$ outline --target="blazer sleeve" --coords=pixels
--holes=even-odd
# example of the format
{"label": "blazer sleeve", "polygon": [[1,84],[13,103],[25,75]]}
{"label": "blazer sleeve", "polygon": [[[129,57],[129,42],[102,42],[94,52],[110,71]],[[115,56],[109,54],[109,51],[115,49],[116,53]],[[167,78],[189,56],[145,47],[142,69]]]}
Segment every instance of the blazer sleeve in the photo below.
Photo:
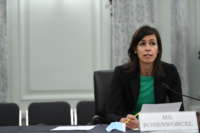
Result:
{"label": "blazer sleeve", "polygon": [[174,92],[168,90],[168,94],[170,102],[182,102],[182,104],[180,110],[183,111],[184,109],[183,102],[182,93],[181,80],[177,70],[175,66],[173,65],[171,65],[170,70],[170,75],[172,76],[168,77],[171,79],[170,88],[174,90]]}
{"label": "blazer sleeve", "polygon": [[123,90],[122,75],[121,71],[119,67],[116,67],[114,71],[114,73],[109,94],[108,101],[106,105],[106,116],[107,122],[119,121],[122,116],[123,118],[124,107],[123,94]]}

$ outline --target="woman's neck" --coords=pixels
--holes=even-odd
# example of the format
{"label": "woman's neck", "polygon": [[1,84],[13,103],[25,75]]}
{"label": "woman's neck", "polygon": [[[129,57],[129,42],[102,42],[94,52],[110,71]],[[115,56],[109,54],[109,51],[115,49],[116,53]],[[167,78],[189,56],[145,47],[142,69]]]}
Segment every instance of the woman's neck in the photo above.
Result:
{"label": "woman's neck", "polygon": [[153,64],[144,64],[140,63],[140,75],[147,76],[152,76],[153,66]]}

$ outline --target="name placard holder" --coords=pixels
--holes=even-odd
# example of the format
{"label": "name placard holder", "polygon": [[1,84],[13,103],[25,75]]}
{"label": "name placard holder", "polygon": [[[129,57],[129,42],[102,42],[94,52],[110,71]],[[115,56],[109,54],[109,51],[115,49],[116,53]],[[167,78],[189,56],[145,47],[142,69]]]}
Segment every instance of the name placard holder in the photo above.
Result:
{"label": "name placard holder", "polygon": [[196,112],[186,111],[188,112],[163,112],[145,113],[140,113],[139,117],[140,125],[140,131],[163,131],[176,130],[180,130],[184,131],[184,130],[196,132],[197,131],[198,133],[198,127],[196,115]]}

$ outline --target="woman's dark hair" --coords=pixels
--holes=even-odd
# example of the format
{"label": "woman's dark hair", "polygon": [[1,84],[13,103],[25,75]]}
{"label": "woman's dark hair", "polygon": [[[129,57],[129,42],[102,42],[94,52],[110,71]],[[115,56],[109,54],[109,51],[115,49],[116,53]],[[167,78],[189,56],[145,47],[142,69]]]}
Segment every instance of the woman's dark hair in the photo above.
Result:
{"label": "woman's dark hair", "polygon": [[140,40],[141,41],[145,36],[150,35],[155,35],[157,40],[158,48],[158,52],[159,50],[157,57],[154,62],[154,65],[152,74],[154,75],[158,75],[162,73],[161,59],[162,53],[162,45],[160,35],[158,31],[154,28],[147,25],[143,25],[145,26],[140,27],[134,34],[131,41],[130,46],[128,50],[129,61],[128,65],[129,63],[129,70],[139,69],[140,68],[139,65],[139,59],[137,55],[134,51],[135,49],[136,51],[136,48]]}

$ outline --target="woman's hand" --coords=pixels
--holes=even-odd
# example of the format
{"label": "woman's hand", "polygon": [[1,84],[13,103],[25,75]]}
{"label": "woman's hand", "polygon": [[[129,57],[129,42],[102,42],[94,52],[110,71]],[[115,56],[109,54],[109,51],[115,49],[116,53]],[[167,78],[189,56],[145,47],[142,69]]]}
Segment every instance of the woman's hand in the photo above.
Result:
{"label": "woman's hand", "polygon": [[120,119],[120,123],[121,122],[125,123],[127,128],[131,128],[131,129],[135,128],[139,128],[139,121],[134,115],[130,114],[128,114],[127,117],[124,117]]}

